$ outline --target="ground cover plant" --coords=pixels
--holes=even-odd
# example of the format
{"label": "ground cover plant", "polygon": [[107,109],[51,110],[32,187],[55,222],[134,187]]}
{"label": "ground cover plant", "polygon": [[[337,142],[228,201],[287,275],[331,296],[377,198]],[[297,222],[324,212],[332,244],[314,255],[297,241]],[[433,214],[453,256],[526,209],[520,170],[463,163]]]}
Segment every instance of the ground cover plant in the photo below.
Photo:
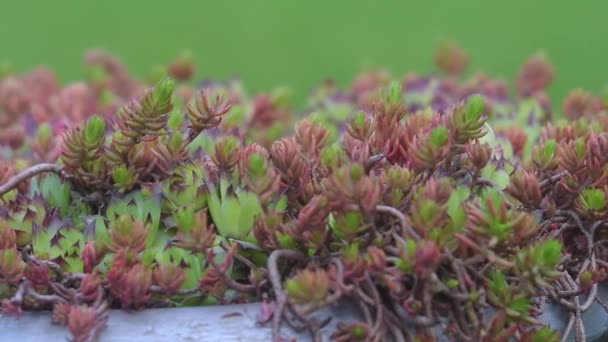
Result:
{"label": "ground cover plant", "polygon": [[[320,340],[320,329],[329,321],[310,318],[314,311],[350,299],[359,305],[364,321],[340,324],[331,336],[334,341],[435,341],[439,333],[458,341],[558,341],[572,332],[582,342],[586,331],[581,316],[595,301],[608,308],[596,294],[608,271],[608,200],[608,97],[576,88],[560,105],[554,105],[545,92],[554,79],[554,69],[542,54],[530,56],[514,79],[515,92],[510,91],[509,82],[480,73],[465,77],[469,56],[455,44],[442,45],[435,54],[436,73],[429,75],[410,74],[399,80],[383,70],[365,70],[345,89],[328,80],[315,89],[305,110],[294,110],[287,88],[249,96],[238,80],[193,82],[196,67],[187,53],[142,81],[129,74],[119,60],[104,50],[87,52],[85,80],[61,86],[50,69],[38,68],[24,74],[3,69],[0,82],[0,153],[0,294],[3,314],[18,317],[23,310],[52,310],[53,323],[67,326],[74,341],[87,341],[101,334],[111,308],[137,311],[149,308],[261,302],[260,323],[272,325],[274,339],[280,342],[283,323],[310,332],[312,340]],[[553,331],[538,320],[543,300],[561,304],[571,315],[566,331]]]}

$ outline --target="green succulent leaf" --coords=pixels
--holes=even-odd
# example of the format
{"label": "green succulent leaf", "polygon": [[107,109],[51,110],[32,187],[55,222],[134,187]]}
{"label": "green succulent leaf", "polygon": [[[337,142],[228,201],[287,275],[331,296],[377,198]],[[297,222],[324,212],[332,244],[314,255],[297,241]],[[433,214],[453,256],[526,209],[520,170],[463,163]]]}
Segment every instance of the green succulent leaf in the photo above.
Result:
{"label": "green succulent leaf", "polygon": [[168,120],[168,127],[175,132],[176,132],[180,131],[184,124],[186,117],[180,110],[176,109],[174,109],[170,114]]}
{"label": "green succulent leaf", "polygon": [[80,273],[84,272],[84,264],[83,260],[79,257],[67,257],[63,259],[67,264],[68,266],[66,271],[68,272],[75,273]]}
{"label": "green succulent leaf", "polygon": [[490,162],[487,166],[482,169],[481,174],[482,177],[491,181],[495,183],[498,187],[498,189],[502,190],[506,189],[510,182],[510,176],[508,172],[504,169],[498,168]]}
{"label": "green succulent leaf", "polygon": [[438,126],[440,127],[437,127],[431,131],[431,142],[433,146],[437,147],[441,147],[445,145],[448,141],[449,137],[449,133],[446,127],[442,126]]}
{"label": "green succulent leaf", "polygon": [[38,187],[39,192],[48,203],[50,207],[59,208],[62,216],[67,216],[71,205],[71,191],[72,191],[70,183],[64,182],[56,174],[50,174],[42,179]]}
{"label": "green succulent leaf", "polygon": [[467,121],[474,122],[478,120],[482,115],[485,108],[485,100],[483,96],[479,95],[473,95],[467,99],[465,111],[466,113]]}
{"label": "green succulent leaf", "polygon": [[560,337],[558,332],[554,330],[547,326],[545,326],[536,331],[533,337],[532,341],[535,342],[556,342],[560,341]]}
{"label": "green succulent leaf", "polygon": [[466,224],[466,214],[462,207],[463,203],[469,198],[470,194],[470,188],[463,186],[458,186],[452,193],[448,201],[447,205],[447,209],[448,213],[452,220],[453,229],[457,231],[461,230]]}
{"label": "green succulent leaf", "polygon": [[231,106],[230,111],[224,115],[225,120],[228,125],[232,126],[236,126],[245,121],[246,119],[247,113],[245,108],[241,105],[235,105]]}
{"label": "green succulent leaf", "polygon": [[103,137],[105,133],[106,127],[104,120],[97,116],[94,116],[90,118],[85,127],[85,132],[84,130],[86,142],[90,145],[95,145]]}
{"label": "green succulent leaf", "polygon": [[275,207],[275,209],[278,213],[282,213],[283,212],[287,209],[288,205],[288,198],[285,196],[283,196],[277,203]]}
{"label": "green succulent leaf", "polygon": [[159,196],[145,197],[142,191],[136,191],[130,193],[122,198],[111,202],[106,211],[106,215],[109,220],[112,221],[123,215],[129,215],[145,224],[148,228],[147,246],[151,246],[155,243],[157,233],[160,227],[161,209],[161,201]]}
{"label": "green succulent leaf", "polygon": [[522,316],[527,316],[531,307],[531,304],[529,298],[521,296],[511,300],[508,304],[508,309],[512,310],[513,311]]}
{"label": "green succulent leaf", "polygon": [[490,276],[489,280],[490,278],[489,288],[491,292],[494,296],[500,297],[501,295],[502,294],[506,292],[507,288],[507,284],[505,275],[502,272],[498,271],[494,271]]}
{"label": "green succulent leaf", "polygon": [[457,288],[459,284],[458,280],[454,279],[450,279],[445,282],[447,283],[445,283],[448,288],[453,289]]}
{"label": "green succulent leaf", "polygon": [[534,249],[536,256],[537,261],[547,268],[554,269],[560,262],[562,255],[562,244],[558,241],[554,239],[551,239],[538,244],[534,246]]}
{"label": "green succulent leaf", "polygon": [[579,197],[581,202],[583,203],[587,210],[592,211],[600,211],[606,208],[606,196],[605,192],[600,189],[589,188],[581,191]]}
{"label": "green succulent leaf", "polygon": [[390,103],[398,103],[402,101],[403,96],[403,92],[401,82],[394,81],[389,85],[386,96],[386,100]]}
{"label": "green succulent leaf", "polygon": [[97,248],[111,244],[111,239],[108,232],[109,231],[103,216],[97,215],[90,218],[94,224],[95,230],[95,234],[94,238],[95,240],[95,244]]}
{"label": "green succulent leaf", "polygon": [[51,240],[53,236],[47,231],[43,230],[33,235],[32,244],[33,251],[39,258],[46,259],[50,259],[51,257],[50,252],[51,254]]}
{"label": "green succulent leaf", "polygon": [[216,189],[212,187],[210,193],[208,203],[211,216],[220,236],[226,238],[232,238],[249,242],[255,243],[255,240],[251,234],[256,217],[262,213],[262,207],[256,194],[241,190],[236,191],[235,195],[227,195],[228,182],[220,182],[220,194],[218,194]]}
{"label": "green succulent leaf", "polygon": [[78,230],[74,229],[61,229],[59,232],[62,237],[58,241],[59,246],[65,255],[73,255],[78,254],[79,251],[83,249],[84,245],[84,237],[82,232]]}

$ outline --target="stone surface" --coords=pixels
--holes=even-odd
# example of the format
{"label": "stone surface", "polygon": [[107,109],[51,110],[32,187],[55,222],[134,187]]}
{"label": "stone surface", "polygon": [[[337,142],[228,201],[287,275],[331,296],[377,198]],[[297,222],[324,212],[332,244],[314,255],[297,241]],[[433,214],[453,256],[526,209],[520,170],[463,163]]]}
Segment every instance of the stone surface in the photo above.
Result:
{"label": "stone surface", "polygon": [[[585,333],[588,342],[597,342],[608,341],[608,312],[595,301],[590,308],[582,315],[585,327]],[[566,327],[569,320],[569,313],[561,306],[557,304],[547,303],[542,315],[538,318],[560,332],[563,332]],[[598,292],[597,296],[605,302],[608,302],[608,286],[604,284],[598,287]],[[574,341],[574,332],[573,330],[567,341]],[[582,296],[580,300],[585,300]]]}
{"label": "stone surface", "polygon": [[[112,311],[107,325],[100,337],[100,342],[132,342],[139,341],[152,342],[177,341],[224,341],[228,342],[235,341],[271,341],[271,322],[261,325],[257,323],[261,311],[258,303],[223,306],[211,306],[184,308],[150,309],[133,313],[117,310]],[[19,341],[30,342],[67,341],[69,337],[68,328],[52,325],[49,312],[25,312],[20,319],[0,315],[0,341]],[[586,330],[587,341],[591,342],[608,341],[608,314],[599,304],[595,303],[583,316]],[[339,321],[352,321],[363,320],[358,314],[358,307],[352,302],[344,302],[331,308],[321,310],[314,315],[321,320],[331,316],[333,320],[323,329],[325,341],[329,341],[329,335],[334,331]],[[561,333],[565,328],[568,321],[568,313],[560,306],[548,302],[540,319]],[[309,332],[298,333],[283,323],[282,330],[284,338],[294,338],[298,341],[312,341]],[[599,297],[608,303],[608,286],[601,286],[598,293]],[[448,340],[443,336],[438,336],[440,341]],[[567,341],[574,341],[573,333]]]}
{"label": "stone surface", "polygon": [[[221,341],[229,342],[234,341],[271,341],[271,323],[260,325],[256,323],[260,314],[260,304],[244,304],[239,305],[184,308],[150,309],[134,313],[117,310],[112,311],[107,325],[101,334],[99,342],[133,342],[140,341],[151,342],[182,341],[212,342]],[[0,316],[0,341],[17,341],[32,342],[67,341],[70,336],[68,328],[52,325],[49,312],[25,312],[19,320],[8,316]],[[356,307],[347,303],[342,303],[331,310],[320,310],[315,316],[323,319],[332,314],[334,319],[323,329],[325,341],[329,341],[329,335],[334,331],[339,320],[346,321],[361,319],[356,315]],[[309,332],[297,333],[284,323],[281,329],[285,338],[295,337],[297,341],[312,341]]]}

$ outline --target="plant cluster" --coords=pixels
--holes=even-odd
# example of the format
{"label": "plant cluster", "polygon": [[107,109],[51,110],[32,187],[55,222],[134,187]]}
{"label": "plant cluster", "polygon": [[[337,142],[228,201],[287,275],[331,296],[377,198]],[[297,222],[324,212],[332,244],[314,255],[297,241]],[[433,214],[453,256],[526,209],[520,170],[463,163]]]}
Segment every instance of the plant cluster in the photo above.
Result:
{"label": "plant cluster", "polygon": [[[360,74],[346,90],[327,80],[312,93],[305,115],[294,110],[287,88],[249,97],[238,81],[191,83],[196,69],[188,52],[156,70],[147,82],[133,78],[117,58],[100,49],[88,52],[86,80],[61,87],[50,70],[40,68],[22,75],[6,70],[0,77],[0,153],[0,295],[3,313],[18,315],[24,310],[52,310],[54,323],[67,326],[75,341],[87,341],[100,334],[111,308],[138,310],[153,307],[262,302],[261,322],[272,322],[274,341],[281,341],[280,325],[309,330],[316,341],[325,323],[309,314],[347,299],[357,302],[364,321],[339,324],[331,339],[338,341],[435,341],[440,333],[457,341],[558,341],[573,330],[579,341],[584,339],[583,313],[596,301],[608,308],[597,296],[598,285],[607,281],[608,261],[608,98],[575,89],[563,102],[563,120],[546,94],[555,72],[543,55],[534,55],[524,63],[515,80],[517,92],[511,95],[507,81],[480,74],[465,78],[469,55],[453,43],[439,47],[434,60],[439,73],[423,76],[412,74],[397,82],[385,70],[369,70]],[[553,331],[537,319],[545,299],[559,303],[571,313],[567,331]]]}

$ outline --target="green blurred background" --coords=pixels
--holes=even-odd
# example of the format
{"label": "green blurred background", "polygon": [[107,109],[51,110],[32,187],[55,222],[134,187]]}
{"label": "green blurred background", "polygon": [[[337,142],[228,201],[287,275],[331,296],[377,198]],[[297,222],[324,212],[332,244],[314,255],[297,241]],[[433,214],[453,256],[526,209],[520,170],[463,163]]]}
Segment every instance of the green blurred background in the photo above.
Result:
{"label": "green blurred background", "polygon": [[607,1],[555,1],[543,0],[491,1],[475,0],[453,1],[415,1],[379,0],[373,1],[289,0],[207,1],[63,0],[59,1],[3,1],[0,11],[1,59],[10,61],[17,70],[23,71],[41,64],[54,68],[64,82],[82,77],[82,53],[89,47],[103,47],[119,55],[133,73],[143,77],[157,64],[170,62],[183,48],[190,48],[199,62],[197,77],[224,78],[239,74],[250,91],[266,90],[279,85],[293,86],[301,102],[315,84],[327,77],[334,77],[342,84],[347,84],[357,72],[367,67],[383,66],[400,79],[406,71],[431,71],[434,48],[443,40],[455,40],[471,53],[473,68],[512,80],[523,60],[536,51],[543,50],[557,69],[557,78],[549,93],[558,100],[571,88],[580,86],[595,92],[608,80],[604,67],[608,57],[606,14],[608,9]]}

